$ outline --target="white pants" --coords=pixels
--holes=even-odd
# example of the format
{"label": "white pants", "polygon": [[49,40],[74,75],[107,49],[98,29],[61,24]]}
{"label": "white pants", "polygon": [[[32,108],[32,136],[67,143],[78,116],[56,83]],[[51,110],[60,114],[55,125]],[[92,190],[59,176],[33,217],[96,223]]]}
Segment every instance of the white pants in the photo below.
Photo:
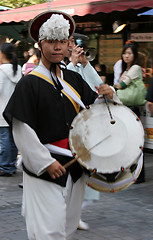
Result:
{"label": "white pants", "polygon": [[81,213],[81,207],[84,195],[84,191],[86,178],[85,174],[75,183],[73,183],[70,175],[69,174],[66,187],[62,187],[54,183],[32,177],[24,173],[23,176],[23,206],[29,240],[64,240],[69,239],[75,230],[77,229]]}

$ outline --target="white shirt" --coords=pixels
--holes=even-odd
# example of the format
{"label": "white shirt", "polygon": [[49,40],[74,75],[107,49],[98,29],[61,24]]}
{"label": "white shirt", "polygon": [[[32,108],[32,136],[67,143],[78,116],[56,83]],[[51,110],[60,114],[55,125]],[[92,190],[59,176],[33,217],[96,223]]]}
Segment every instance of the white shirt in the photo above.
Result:
{"label": "white shirt", "polygon": [[7,122],[4,120],[3,115],[2,115],[5,108],[14,90],[17,83],[21,78],[22,77],[21,66],[19,65],[15,76],[14,77],[12,64],[8,63],[6,64],[4,64],[0,65],[0,125],[1,127],[8,126]]}
{"label": "white shirt", "polygon": [[114,84],[117,84],[119,81],[122,70],[122,60],[119,60],[115,63],[114,68]]}

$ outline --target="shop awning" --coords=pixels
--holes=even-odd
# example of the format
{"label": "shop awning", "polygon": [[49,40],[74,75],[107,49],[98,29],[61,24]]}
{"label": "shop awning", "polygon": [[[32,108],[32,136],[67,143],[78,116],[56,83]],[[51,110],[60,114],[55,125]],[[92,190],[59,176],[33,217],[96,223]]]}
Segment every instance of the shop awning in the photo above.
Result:
{"label": "shop awning", "polygon": [[10,10],[13,9],[8,7],[2,6],[0,6],[0,11]]}
{"label": "shop awning", "polygon": [[49,7],[49,3],[44,3],[21,8],[14,9],[3,12],[0,12],[0,24],[5,22],[6,23],[15,22],[28,21],[34,17],[38,14],[44,11],[46,11],[50,8],[56,10],[60,10],[64,11],[73,16],[76,15],[83,16],[87,14],[95,14],[99,12],[110,13],[108,12],[117,11],[124,11],[128,9],[139,9],[145,7],[153,8],[153,0],[121,0],[93,0],[95,1],[87,0],[57,0],[52,2],[51,2]]}

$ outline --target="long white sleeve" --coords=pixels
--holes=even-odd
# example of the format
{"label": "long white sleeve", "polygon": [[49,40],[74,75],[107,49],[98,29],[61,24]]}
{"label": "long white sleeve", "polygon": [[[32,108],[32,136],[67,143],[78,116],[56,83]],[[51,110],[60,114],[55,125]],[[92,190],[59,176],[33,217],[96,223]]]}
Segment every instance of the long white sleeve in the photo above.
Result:
{"label": "long white sleeve", "polygon": [[[142,77],[142,71],[140,66],[138,65],[133,65],[130,69],[123,74],[123,82],[127,85],[129,85],[130,84],[132,80],[138,80],[140,77],[140,73],[141,75],[141,79]],[[122,77],[121,78],[122,80]]]}
{"label": "long white sleeve", "polygon": [[85,81],[86,81],[93,91],[96,91],[95,86],[99,86],[103,83],[102,80],[93,67],[89,62],[87,64],[84,68],[81,63],[76,66],[75,67],[71,61],[67,66],[67,69],[74,71],[79,73]]}
{"label": "long white sleeve", "polygon": [[80,73],[79,70],[80,67],[75,66],[77,67],[75,67],[71,61],[66,67],[68,70],[72,70],[72,71]]}
{"label": "long white sleeve", "polygon": [[84,79],[94,91],[96,91],[95,86],[99,86],[98,87],[104,82],[102,80],[94,68],[90,63],[89,61],[86,66],[83,69],[83,74],[84,78],[83,76]]}
{"label": "long white sleeve", "polygon": [[44,172],[49,165],[56,161],[55,159],[51,157],[50,153],[46,147],[40,142],[36,134],[33,129],[29,127],[30,126],[16,119],[13,119],[13,136],[16,144],[22,156],[23,162],[27,169],[39,176],[40,175]]}

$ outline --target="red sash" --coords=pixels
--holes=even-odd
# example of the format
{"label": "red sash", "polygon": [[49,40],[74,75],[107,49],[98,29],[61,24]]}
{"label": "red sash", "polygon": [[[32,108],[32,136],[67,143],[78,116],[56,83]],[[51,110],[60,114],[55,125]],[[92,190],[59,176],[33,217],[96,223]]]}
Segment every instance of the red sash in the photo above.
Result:
{"label": "red sash", "polygon": [[65,149],[69,149],[69,145],[68,138],[66,138],[64,139],[50,143],[51,144]]}

